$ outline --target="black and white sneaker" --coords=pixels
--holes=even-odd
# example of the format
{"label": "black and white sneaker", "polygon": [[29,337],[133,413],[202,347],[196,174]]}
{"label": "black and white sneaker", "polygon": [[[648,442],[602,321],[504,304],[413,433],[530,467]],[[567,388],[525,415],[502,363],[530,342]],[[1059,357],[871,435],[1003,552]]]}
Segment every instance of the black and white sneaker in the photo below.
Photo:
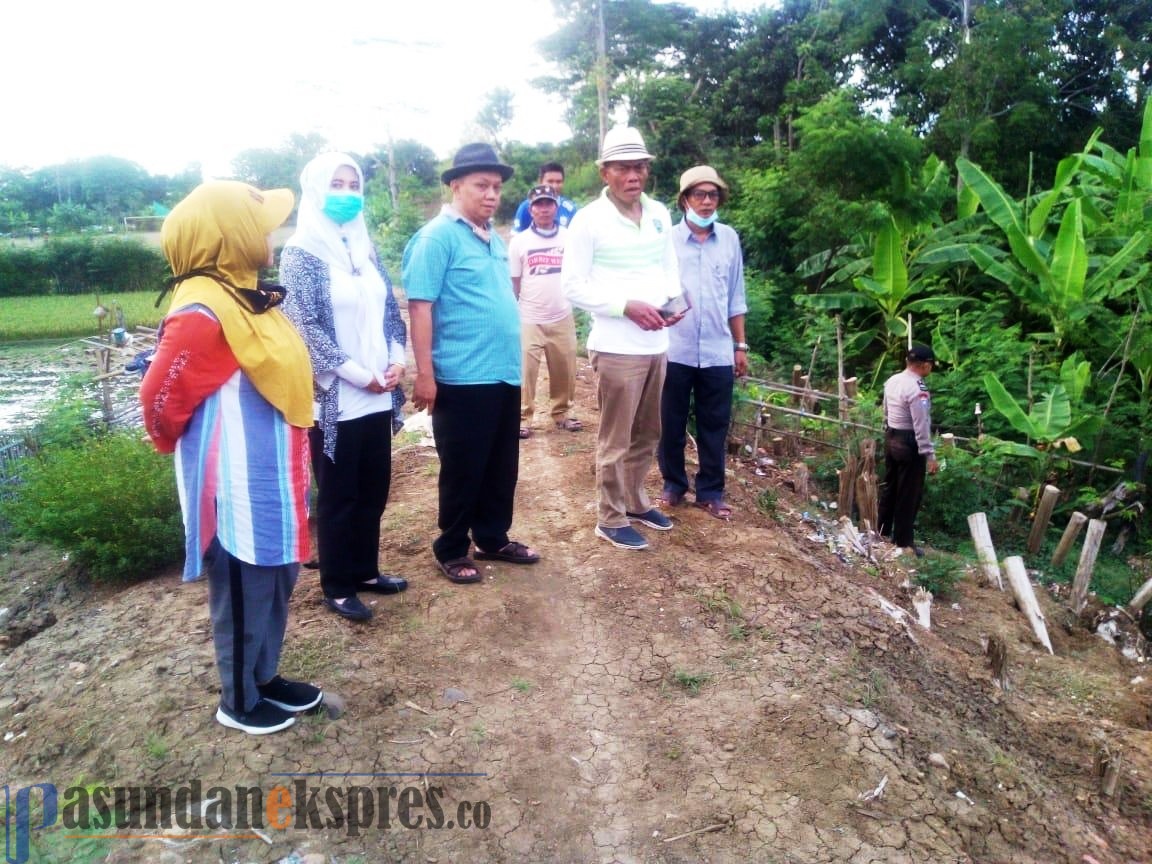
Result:
{"label": "black and white sneaker", "polygon": [[320,704],[323,698],[323,691],[310,684],[290,681],[277,675],[267,683],[257,686],[258,691],[263,700],[287,712],[300,712],[308,710]]}
{"label": "black and white sneaker", "polygon": [[221,725],[255,735],[267,734],[283,730],[294,724],[296,717],[265,699],[261,699],[249,712],[233,712],[221,705],[216,714],[216,719]]}

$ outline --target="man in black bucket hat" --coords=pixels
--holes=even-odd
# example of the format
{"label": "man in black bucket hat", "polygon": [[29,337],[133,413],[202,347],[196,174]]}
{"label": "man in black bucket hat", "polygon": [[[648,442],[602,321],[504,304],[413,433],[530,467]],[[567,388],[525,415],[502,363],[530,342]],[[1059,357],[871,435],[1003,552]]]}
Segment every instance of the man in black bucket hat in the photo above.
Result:
{"label": "man in black bucket hat", "polygon": [[885,382],[883,401],[886,431],[885,450],[886,475],[879,503],[879,531],[882,536],[889,536],[896,546],[922,554],[913,541],[913,525],[921,503],[926,475],[939,471],[931,435],[931,397],[924,379],[933,369],[936,356],[927,345],[913,344],[905,355],[906,366],[903,371],[892,376]]}
{"label": "man in black bucket hat", "polygon": [[438,537],[432,546],[442,574],[456,585],[482,581],[480,570],[469,553],[474,541],[477,558],[531,565],[540,559],[533,549],[509,538],[518,468],[521,385],[520,316],[509,273],[507,248],[490,221],[500,201],[502,185],[514,173],[487,143],[473,143],[460,148],[441,180],[451,188],[452,200],[409,241],[402,260],[403,287],[408,298],[416,373],[413,389],[413,405],[429,410],[440,463]]}

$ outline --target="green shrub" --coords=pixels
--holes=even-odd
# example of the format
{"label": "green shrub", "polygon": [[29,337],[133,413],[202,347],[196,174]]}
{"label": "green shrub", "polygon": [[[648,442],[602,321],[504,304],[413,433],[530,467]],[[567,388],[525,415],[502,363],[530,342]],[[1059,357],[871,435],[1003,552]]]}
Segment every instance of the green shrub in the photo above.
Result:
{"label": "green shrub", "polygon": [[10,522],[18,535],[49,544],[71,555],[73,562],[99,581],[140,580],[181,559],[183,552],[183,534],[171,457],[162,456],[140,440],[138,432],[118,432],[89,440],[82,445],[46,449],[41,455],[26,460],[19,471],[20,483],[16,496],[0,505],[0,516]]}
{"label": "green shrub", "polygon": [[913,580],[916,585],[932,593],[935,598],[944,599],[952,596],[955,585],[963,574],[963,563],[952,556],[928,553],[916,562]]}

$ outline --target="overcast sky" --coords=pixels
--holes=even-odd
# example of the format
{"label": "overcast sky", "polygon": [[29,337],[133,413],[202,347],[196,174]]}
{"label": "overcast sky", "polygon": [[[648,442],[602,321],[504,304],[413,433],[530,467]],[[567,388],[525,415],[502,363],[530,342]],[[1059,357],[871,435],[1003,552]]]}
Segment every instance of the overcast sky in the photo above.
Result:
{"label": "overcast sky", "polygon": [[[103,154],[134,160],[151,173],[173,173],[199,162],[207,176],[228,175],[232,157],[243,149],[280,146],[292,132],[322,134],[335,148],[363,152],[384,144],[389,137],[417,139],[445,157],[465,141],[486,93],[501,85],[516,92],[514,122],[506,136],[529,143],[563,141],[570,133],[561,120],[562,106],[528,85],[529,80],[552,71],[536,53],[535,43],[558,28],[548,0],[412,0],[397,2],[353,0],[278,0],[193,0],[184,4],[134,0],[25,0],[6,3],[0,26],[1,165],[26,169]],[[690,0],[703,10],[725,6],[725,0]],[[735,9],[763,4],[728,0]]]}

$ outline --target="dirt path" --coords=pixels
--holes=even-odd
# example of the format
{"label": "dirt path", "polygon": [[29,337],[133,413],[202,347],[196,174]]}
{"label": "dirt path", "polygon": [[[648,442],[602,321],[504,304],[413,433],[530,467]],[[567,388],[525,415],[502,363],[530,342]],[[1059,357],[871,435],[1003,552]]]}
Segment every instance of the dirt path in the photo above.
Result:
{"label": "dirt path", "polygon": [[[727,525],[691,508],[674,511],[675,531],[647,533],[653,548],[640,554],[615,550],[593,535],[592,428],[579,434],[541,430],[524,444],[514,537],[542,548],[539,566],[486,565],[484,585],[453,587],[434,571],[429,550],[435,522],[435,454],[412,445],[397,453],[393,496],[385,518],[383,566],[412,580],[408,593],[376,601],[374,622],[357,627],[322,610],[316,575],[306,571],[297,587],[284,667],[344,696],[349,710],[338,720],[306,718],[283,734],[253,740],[213,723],[216,684],[202,583],[182,585],[174,574],[119,592],[80,596],[53,559],[6,555],[5,621],[29,621],[51,608],[58,622],[0,656],[5,689],[0,704],[5,781],[16,789],[33,783],[242,786],[393,787],[424,804],[412,811],[432,820],[434,798],[448,819],[491,815],[487,828],[404,828],[392,801],[391,827],[264,830],[270,842],[196,830],[174,840],[108,840],[87,860],[63,839],[40,838],[49,860],[298,862],[459,861],[640,862],[1009,862],[1113,864],[1152,860],[1152,689],[1148,673],[1084,632],[1053,628],[1057,657],[1042,655],[1005,597],[966,580],[954,607],[938,603],[932,634],[884,614],[879,597],[908,606],[899,568],[844,563],[783,489],[740,468],[730,484],[738,519]],[[1102,741],[1124,748],[1126,767],[1118,800],[1100,798],[1092,760]],[[1007,694],[992,685],[980,643],[990,633],[1009,644],[1015,686]],[[757,512],[756,499],[766,486],[780,495],[776,515]],[[587,383],[581,383],[581,417],[595,422]],[[888,778],[879,799],[860,798]]]}

